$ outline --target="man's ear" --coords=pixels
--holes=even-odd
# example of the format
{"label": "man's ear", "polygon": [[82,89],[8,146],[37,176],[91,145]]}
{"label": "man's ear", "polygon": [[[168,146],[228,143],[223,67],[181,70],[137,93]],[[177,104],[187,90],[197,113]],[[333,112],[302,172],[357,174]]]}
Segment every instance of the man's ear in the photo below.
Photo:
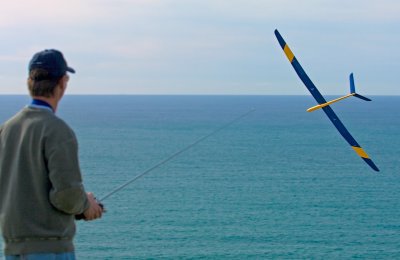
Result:
{"label": "man's ear", "polygon": [[58,87],[57,93],[58,91],[57,97],[58,95],[60,100],[61,98],[64,94],[67,87],[67,83],[69,78],[68,75],[65,75],[61,78],[60,78],[56,87],[57,89]]}
{"label": "man's ear", "polygon": [[64,75],[60,80],[59,84],[62,90],[65,91],[67,87],[67,82],[68,84],[69,77],[68,75]]}

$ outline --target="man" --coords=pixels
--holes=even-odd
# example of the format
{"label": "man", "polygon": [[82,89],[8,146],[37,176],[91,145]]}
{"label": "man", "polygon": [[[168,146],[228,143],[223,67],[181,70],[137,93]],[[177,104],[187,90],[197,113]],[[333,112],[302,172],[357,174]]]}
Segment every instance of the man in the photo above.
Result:
{"label": "man", "polygon": [[75,73],[73,69],[68,66],[61,52],[54,50],[45,50],[35,54],[29,64],[28,86],[32,99],[32,103],[23,109],[0,127],[0,225],[4,243],[6,259],[75,259],[73,241],[75,230],[75,218],[78,214],[86,220],[93,220],[101,217],[103,210],[91,193],[86,193],[83,186],[78,159],[78,146],[75,134],[67,124],[55,115],[58,104],[65,92],[69,78],[66,72]]}

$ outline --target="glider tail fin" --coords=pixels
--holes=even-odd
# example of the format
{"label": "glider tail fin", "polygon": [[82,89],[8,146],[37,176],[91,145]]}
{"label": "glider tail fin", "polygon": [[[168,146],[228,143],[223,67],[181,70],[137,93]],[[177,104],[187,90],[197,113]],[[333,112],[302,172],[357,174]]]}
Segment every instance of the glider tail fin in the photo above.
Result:
{"label": "glider tail fin", "polygon": [[356,92],[355,90],[354,77],[352,72],[350,75],[350,94],[351,94],[356,97],[362,99],[366,101],[370,101],[372,100],[368,98],[361,95],[357,93]]}

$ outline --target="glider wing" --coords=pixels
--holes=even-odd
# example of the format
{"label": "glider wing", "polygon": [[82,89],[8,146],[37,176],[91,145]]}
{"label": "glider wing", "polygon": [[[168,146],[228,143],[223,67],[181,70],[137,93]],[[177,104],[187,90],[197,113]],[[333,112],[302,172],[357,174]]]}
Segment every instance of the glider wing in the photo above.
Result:
{"label": "glider wing", "polygon": [[[327,103],[326,101],[304,70],[278,31],[279,30],[275,30],[275,34],[279,43],[287,57],[289,61],[292,65],[297,74],[307,88],[318,103],[321,104]],[[369,158],[368,154],[364,151],[342,123],[329,105],[322,107],[323,110],[345,140],[346,140],[357,154],[359,156],[373,169],[378,172],[379,170],[372,160]]]}

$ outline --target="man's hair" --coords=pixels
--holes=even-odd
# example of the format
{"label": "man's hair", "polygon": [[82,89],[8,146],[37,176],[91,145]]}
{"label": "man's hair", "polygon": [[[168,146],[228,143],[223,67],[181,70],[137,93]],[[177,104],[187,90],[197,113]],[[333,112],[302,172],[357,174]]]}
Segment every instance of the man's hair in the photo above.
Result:
{"label": "man's hair", "polygon": [[62,76],[60,77],[54,78],[50,77],[48,71],[47,71],[43,69],[32,69],[29,74],[28,83],[28,88],[31,96],[35,96],[52,97],[54,94],[55,87],[57,86]]}

